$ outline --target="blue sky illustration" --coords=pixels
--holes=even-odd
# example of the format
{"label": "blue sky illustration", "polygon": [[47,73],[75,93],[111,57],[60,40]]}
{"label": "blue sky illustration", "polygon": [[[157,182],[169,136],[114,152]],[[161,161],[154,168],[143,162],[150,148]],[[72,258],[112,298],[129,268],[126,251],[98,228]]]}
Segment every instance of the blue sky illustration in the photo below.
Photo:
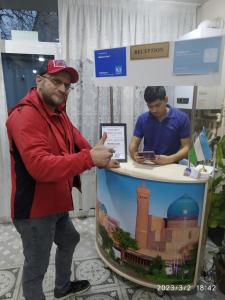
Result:
{"label": "blue sky illustration", "polygon": [[136,216],[137,204],[136,200],[137,198],[136,189],[144,182],[145,186],[150,189],[150,205],[149,214],[166,218],[169,205],[177,199],[185,194],[194,199],[197,203],[199,207],[199,224],[201,219],[202,209],[204,197],[205,183],[177,183],[146,180],[119,174],[108,170],[97,170],[97,197],[105,206],[109,215],[118,220],[122,229],[129,232],[134,237],[135,232]]}

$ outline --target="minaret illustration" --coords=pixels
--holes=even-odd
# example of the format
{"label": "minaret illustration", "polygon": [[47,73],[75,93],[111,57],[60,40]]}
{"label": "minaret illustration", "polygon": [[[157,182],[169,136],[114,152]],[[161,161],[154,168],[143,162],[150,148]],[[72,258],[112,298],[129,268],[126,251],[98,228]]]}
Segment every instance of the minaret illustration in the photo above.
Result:
{"label": "minaret illustration", "polygon": [[141,186],[137,188],[137,210],[136,223],[135,240],[137,241],[140,248],[146,248],[147,241],[148,237],[148,229],[149,209],[149,203],[150,193],[149,189],[145,187],[144,182],[142,182]]}
{"label": "minaret illustration", "polygon": [[139,248],[139,253],[151,255],[154,257],[159,253],[167,262],[171,262],[176,259],[182,262],[190,258],[190,252],[198,241],[200,228],[198,224],[199,208],[197,202],[187,194],[184,194],[169,204],[169,205],[166,209],[167,217],[152,215],[150,211],[151,195],[150,189],[142,182],[140,186],[136,189],[137,197],[137,210],[136,217],[135,240],[137,241]]}

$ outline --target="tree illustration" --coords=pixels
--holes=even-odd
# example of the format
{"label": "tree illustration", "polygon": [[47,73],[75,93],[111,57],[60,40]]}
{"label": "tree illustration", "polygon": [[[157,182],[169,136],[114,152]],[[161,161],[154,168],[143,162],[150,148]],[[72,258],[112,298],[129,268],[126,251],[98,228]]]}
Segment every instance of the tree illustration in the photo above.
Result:
{"label": "tree illustration", "polygon": [[189,270],[186,264],[182,264],[181,266],[180,264],[179,271],[178,273],[182,280],[184,280],[187,276],[188,278]]}
{"label": "tree illustration", "polygon": [[125,251],[129,248],[133,249],[134,250],[138,250],[138,245],[136,240],[131,237],[129,232],[126,232],[121,229],[122,228],[117,227],[113,232],[113,238],[119,245],[121,249],[121,260],[123,263],[124,259]]}
{"label": "tree illustration", "polygon": [[104,248],[102,249],[112,249],[113,243],[113,242],[109,235],[104,226],[102,226],[99,222],[98,224],[98,231],[102,238],[103,243],[102,247]]}
{"label": "tree illustration", "polygon": [[161,274],[165,274],[165,263],[163,259],[162,260],[161,256],[156,256],[153,260],[151,264],[149,269],[150,273],[151,274],[156,275]]}

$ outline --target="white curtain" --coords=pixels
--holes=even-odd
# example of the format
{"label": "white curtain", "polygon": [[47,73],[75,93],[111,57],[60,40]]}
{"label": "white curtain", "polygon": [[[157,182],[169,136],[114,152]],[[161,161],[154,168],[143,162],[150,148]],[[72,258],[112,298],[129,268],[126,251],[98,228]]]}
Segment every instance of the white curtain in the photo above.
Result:
{"label": "white curtain", "polygon": [[[93,54],[95,49],[99,49],[154,42],[175,40],[180,36],[192,30],[196,27],[196,6],[192,5],[171,2],[134,0],[58,0],[59,16],[59,27],[60,41],[62,45],[62,55],[69,65],[74,66],[78,71],[80,75],[80,80],[70,97],[67,107],[68,113],[74,125],[78,127],[93,146],[99,137],[99,122],[110,122],[109,97],[109,88],[98,88],[94,86],[92,82],[93,74]],[[143,99],[143,87],[114,88],[114,102],[113,106],[114,122],[123,122],[127,123],[127,136],[128,144],[131,137],[135,121],[138,115],[146,109]],[[84,209],[87,213],[90,208],[95,207],[95,172],[93,170],[84,174],[83,179],[83,191],[82,200],[75,204],[76,209]]]}
{"label": "white curtain", "polygon": [[[7,134],[5,124],[8,115],[7,110],[7,105],[6,101],[4,83],[2,65],[1,56],[0,57],[0,104],[1,102],[0,111],[0,222],[5,221],[10,221],[10,200],[11,186],[10,165],[9,150]],[[0,51],[3,47],[3,41],[0,41]],[[0,54],[1,55],[1,50]]]}

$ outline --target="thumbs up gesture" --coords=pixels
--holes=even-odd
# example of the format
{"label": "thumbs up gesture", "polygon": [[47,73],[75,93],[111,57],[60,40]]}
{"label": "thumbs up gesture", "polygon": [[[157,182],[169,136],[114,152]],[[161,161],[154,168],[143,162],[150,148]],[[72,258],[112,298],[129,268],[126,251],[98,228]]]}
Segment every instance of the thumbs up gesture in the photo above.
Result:
{"label": "thumbs up gesture", "polygon": [[115,151],[111,148],[107,148],[109,147],[104,146],[104,144],[107,138],[107,134],[104,132],[101,138],[97,143],[92,149],[90,152],[92,160],[97,167],[106,167],[111,159],[112,156],[114,152]]}
{"label": "thumbs up gesture", "polygon": [[96,145],[104,145],[105,142],[107,138],[107,134],[108,133],[104,132],[101,138],[97,143]]}

